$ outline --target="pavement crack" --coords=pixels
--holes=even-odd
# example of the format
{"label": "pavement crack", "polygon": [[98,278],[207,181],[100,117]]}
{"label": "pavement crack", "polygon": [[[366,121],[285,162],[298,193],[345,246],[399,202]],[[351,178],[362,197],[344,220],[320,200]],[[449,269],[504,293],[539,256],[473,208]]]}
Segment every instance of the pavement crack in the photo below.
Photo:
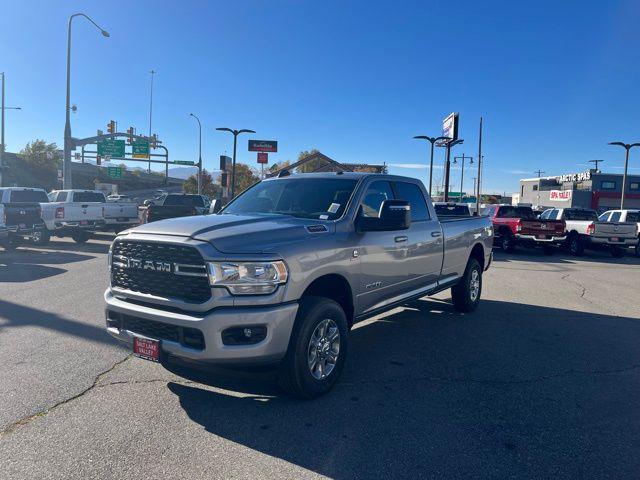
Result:
{"label": "pavement crack", "polygon": [[99,383],[102,378],[107,375],[120,365],[124,363],[132,357],[131,353],[124,358],[116,362],[106,370],[98,374],[94,379],[91,385],[77,394],[56,403],[55,404],[29,416],[23,418],[11,424],[0,432],[0,439],[16,430],[17,428],[28,424],[37,419],[46,415],[52,411],[83,396],[98,386]]}

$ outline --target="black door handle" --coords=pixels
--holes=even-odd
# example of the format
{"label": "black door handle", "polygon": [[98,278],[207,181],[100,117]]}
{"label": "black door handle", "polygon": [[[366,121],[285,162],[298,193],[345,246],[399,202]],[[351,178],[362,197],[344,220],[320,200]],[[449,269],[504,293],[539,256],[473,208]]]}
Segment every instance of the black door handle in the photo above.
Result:
{"label": "black door handle", "polygon": [[441,236],[441,232],[439,231],[433,231],[432,233],[431,231],[431,236],[434,237],[439,237]]}
{"label": "black door handle", "polygon": [[396,243],[406,242],[408,239],[408,237],[406,236],[396,236],[394,240],[395,240]]}

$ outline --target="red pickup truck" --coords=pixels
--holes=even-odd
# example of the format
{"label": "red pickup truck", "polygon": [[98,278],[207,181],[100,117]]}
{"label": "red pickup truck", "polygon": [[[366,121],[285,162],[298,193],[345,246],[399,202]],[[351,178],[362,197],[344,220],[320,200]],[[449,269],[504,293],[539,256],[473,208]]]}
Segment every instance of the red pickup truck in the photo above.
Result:
{"label": "red pickup truck", "polygon": [[499,247],[506,252],[512,252],[518,244],[527,247],[542,247],[545,254],[554,254],[555,248],[562,245],[566,241],[565,224],[564,220],[541,220],[537,218],[531,207],[504,205],[490,205],[484,209],[483,214],[491,217],[494,228],[494,245]]}

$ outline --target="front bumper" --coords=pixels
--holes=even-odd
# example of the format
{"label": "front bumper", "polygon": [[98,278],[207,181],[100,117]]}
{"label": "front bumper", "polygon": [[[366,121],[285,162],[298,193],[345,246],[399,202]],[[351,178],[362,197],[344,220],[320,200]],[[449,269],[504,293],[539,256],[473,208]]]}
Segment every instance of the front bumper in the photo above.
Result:
{"label": "front bumper", "polygon": [[[116,327],[110,319],[122,314],[167,325],[201,331],[204,338],[204,348],[200,349],[189,347],[180,342],[161,338],[161,353],[192,361],[216,364],[256,364],[277,362],[285,356],[298,309],[298,303],[291,303],[258,307],[220,307],[204,313],[168,311],[150,306],[131,303],[115,297],[109,288],[104,295],[106,303],[107,331],[114,337],[132,347],[135,335],[149,337],[149,335]],[[222,332],[230,327],[267,326],[266,338],[258,343],[247,345],[225,345],[222,340]]]}
{"label": "front bumper", "polygon": [[521,241],[531,242],[543,244],[556,243],[560,243],[566,241],[566,235],[560,236],[555,236],[540,238],[536,235],[522,234],[516,234],[516,238]]}

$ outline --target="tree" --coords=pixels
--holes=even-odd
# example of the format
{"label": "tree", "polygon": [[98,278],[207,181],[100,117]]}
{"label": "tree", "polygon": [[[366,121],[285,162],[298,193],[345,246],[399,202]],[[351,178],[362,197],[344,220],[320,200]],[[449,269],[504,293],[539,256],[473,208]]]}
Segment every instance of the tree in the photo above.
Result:
{"label": "tree", "polygon": [[245,164],[240,163],[236,163],[236,172],[235,195],[237,195],[259,181],[261,180],[256,170],[249,166]]}
{"label": "tree", "polygon": [[274,163],[267,169],[269,173],[272,173],[287,167],[292,163],[288,160],[284,160],[284,161]]}
{"label": "tree", "polygon": [[[202,171],[201,184],[201,190],[203,195],[207,195],[211,199],[216,198],[218,193],[220,190],[220,185],[214,183],[212,176],[207,170],[203,169]],[[197,173],[187,178],[183,184],[183,189],[186,193],[195,194],[197,193]]]}
{"label": "tree", "polygon": [[[322,160],[316,159],[303,164],[297,167],[298,172],[307,173],[315,171],[326,163]],[[321,153],[315,148],[308,151],[301,151],[298,155],[297,161],[303,160],[305,157],[319,153]]]}
{"label": "tree", "polygon": [[47,143],[45,140],[37,139],[27,144],[17,155],[24,163],[24,167],[26,176],[31,177],[30,185],[36,186],[47,189],[51,189],[56,187],[58,183],[57,176],[57,170],[62,166],[62,153],[58,148],[56,143]]}

